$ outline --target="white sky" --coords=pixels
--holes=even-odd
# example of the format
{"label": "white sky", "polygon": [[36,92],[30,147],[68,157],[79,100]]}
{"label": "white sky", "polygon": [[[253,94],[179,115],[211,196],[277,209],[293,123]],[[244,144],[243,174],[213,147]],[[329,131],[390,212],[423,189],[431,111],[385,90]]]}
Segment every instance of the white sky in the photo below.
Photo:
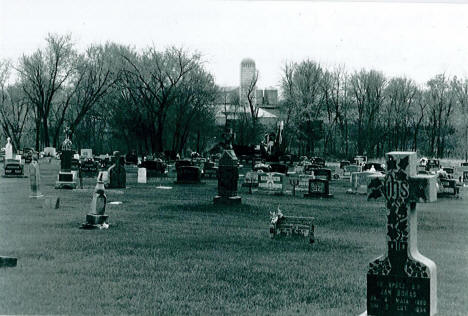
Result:
{"label": "white sky", "polygon": [[0,0],[0,57],[15,60],[24,53],[28,54],[45,44],[44,39],[49,32],[62,34],[70,31],[78,48],[82,50],[91,43],[101,43],[113,41],[141,48],[153,45],[162,49],[171,44],[202,52],[208,68],[215,76],[219,85],[238,85],[240,62],[243,57],[253,57],[260,72],[259,87],[277,86],[280,80],[282,64],[286,61],[300,61],[306,58],[314,59],[327,67],[343,65],[351,71],[363,68],[382,70],[387,76],[404,75],[422,83],[438,73],[468,77],[468,4],[456,3],[336,2],[284,1],[174,1],[79,0],[74,1],[52,0]]}

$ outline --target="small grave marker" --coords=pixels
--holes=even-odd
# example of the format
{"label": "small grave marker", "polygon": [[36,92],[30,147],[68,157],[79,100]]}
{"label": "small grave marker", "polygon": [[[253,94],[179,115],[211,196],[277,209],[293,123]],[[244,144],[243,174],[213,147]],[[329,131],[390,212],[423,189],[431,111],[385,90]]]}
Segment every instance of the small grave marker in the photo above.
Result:
{"label": "small grave marker", "polygon": [[304,194],[304,197],[314,197],[329,198],[334,197],[332,196],[334,195],[329,192],[329,181],[322,179],[314,178],[316,179],[309,179],[309,184],[308,191],[309,192]]}
{"label": "small grave marker", "polygon": [[284,216],[279,208],[277,212],[270,213],[271,218],[270,223],[270,236],[272,239],[284,236],[294,237],[307,238],[310,243],[314,243],[315,240],[314,235],[314,217],[302,217]]}

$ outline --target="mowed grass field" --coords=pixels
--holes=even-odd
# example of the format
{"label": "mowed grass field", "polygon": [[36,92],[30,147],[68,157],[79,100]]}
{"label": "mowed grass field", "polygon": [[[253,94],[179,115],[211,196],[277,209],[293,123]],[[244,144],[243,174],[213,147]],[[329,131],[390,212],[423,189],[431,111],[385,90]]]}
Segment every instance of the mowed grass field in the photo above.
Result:
{"label": "mowed grass field", "polygon": [[[0,179],[0,255],[18,257],[18,267],[0,269],[0,314],[95,314],[248,315],[358,315],[366,309],[366,275],[368,263],[385,252],[386,212],[382,202],[368,202],[364,196],[344,194],[350,183],[344,180],[333,181],[331,187],[334,199],[305,199],[301,197],[248,194],[245,188],[241,188],[242,205],[230,207],[214,206],[212,200],[216,193],[216,180],[205,180],[203,185],[174,185],[174,179],[150,179],[149,184],[137,184],[135,172],[127,173],[127,190],[106,190],[108,202],[119,201],[123,204],[106,206],[111,226],[108,230],[85,231],[78,229],[89,210],[95,178],[85,179],[85,190],[57,190],[53,188],[59,167],[58,161],[49,164],[41,162],[42,193],[61,197],[60,209],[43,209],[40,201],[29,199],[29,179]],[[468,315],[468,196],[465,190],[463,199],[441,199],[431,204],[418,204],[419,229],[418,240],[420,252],[437,263],[439,315]],[[269,213],[279,207],[287,215],[316,217],[316,242],[312,245],[301,239],[271,240],[269,236]],[[155,188],[160,184],[173,187],[169,190]]]}

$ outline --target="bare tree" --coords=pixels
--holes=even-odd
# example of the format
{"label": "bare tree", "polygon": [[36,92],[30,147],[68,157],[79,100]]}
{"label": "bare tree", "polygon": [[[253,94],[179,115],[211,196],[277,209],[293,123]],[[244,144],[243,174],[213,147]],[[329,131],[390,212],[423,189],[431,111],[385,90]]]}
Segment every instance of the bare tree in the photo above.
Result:
{"label": "bare tree", "polygon": [[30,117],[30,108],[29,104],[22,93],[21,88],[17,85],[6,85],[9,77],[10,66],[8,62],[0,62],[0,124],[3,131],[6,136],[11,138],[14,148],[19,149],[21,148],[21,142],[24,130]]}
{"label": "bare tree", "polygon": [[49,114],[56,96],[69,79],[73,71],[73,59],[75,54],[71,40],[71,35],[66,35],[62,36],[54,34],[49,34],[46,39],[47,45],[45,50],[38,50],[30,56],[23,55],[20,60],[18,70],[20,75],[22,88],[29,101],[36,108],[36,150],[39,150],[39,141],[41,126],[43,135],[42,139],[45,146],[50,146],[49,131]]}

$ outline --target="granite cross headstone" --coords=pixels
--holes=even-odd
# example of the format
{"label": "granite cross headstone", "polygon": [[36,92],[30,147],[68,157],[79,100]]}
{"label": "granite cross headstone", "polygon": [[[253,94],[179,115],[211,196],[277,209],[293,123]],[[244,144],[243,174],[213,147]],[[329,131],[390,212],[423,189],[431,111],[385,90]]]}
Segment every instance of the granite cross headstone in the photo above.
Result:
{"label": "granite cross headstone", "polygon": [[437,295],[436,266],[434,262],[420,254],[417,248],[417,222],[416,203],[425,193],[416,174],[417,161],[415,152],[391,152],[386,154],[386,160],[387,172],[383,181],[376,177],[369,186],[373,188],[372,197],[377,198],[383,195],[387,202],[387,254],[380,257],[370,263],[367,275],[367,315],[434,315],[437,311]]}

